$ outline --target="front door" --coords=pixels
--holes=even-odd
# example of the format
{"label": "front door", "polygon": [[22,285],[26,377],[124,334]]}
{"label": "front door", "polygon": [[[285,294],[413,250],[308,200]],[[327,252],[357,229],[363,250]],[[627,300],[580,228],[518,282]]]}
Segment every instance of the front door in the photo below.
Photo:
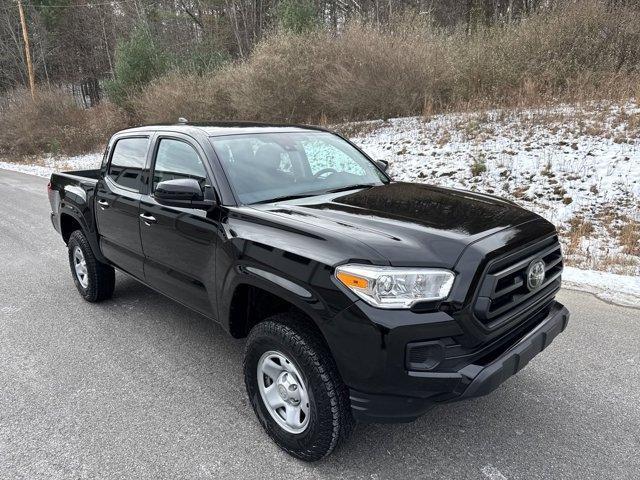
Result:
{"label": "front door", "polygon": [[112,148],[103,179],[98,182],[95,198],[95,211],[101,250],[104,256],[119,268],[141,279],[144,275],[143,268],[143,255],[140,234],[139,208],[142,171],[145,165],[149,141],[149,137],[125,137],[116,140]]}
{"label": "front door", "polygon": [[165,294],[209,316],[214,316],[216,301],[214,280],[216,235],[217,227],[216,210],[208,212],[196,209],[165,206],[157,202],[152,194],[159,182],[173,179],[192,178],[198,180],[203,190],[211,188],[204,162],[205,154],[186,138],[168,137],[159,136],[156,140],[154,157],[149,178],[149,192],[141,197],[140,210],[142,243],[145,259],[145,277],[148,284]]}

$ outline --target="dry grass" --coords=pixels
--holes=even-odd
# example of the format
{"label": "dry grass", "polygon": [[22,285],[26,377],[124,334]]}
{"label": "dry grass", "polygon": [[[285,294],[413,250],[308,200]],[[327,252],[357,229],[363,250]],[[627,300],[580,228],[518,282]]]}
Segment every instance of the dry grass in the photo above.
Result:
{"label": "dry grass", "polygon": [[[578,214],[570,220],[567,227],[560,227],[567,264],[581,268],[586,268],[611,272],[626,275],[635,275],[640,264],[640,222],[635,221],[611,211],[606,211],[598,215],[594,222],[587,220]],[[601,245],[597,240],[602,233],[601,229],[614,240]]]}
{"label": "dry grass", "polygon": [[568,230],[564,236],[566,240],[566,249],[565,253],[569,256],[575,254],[581,250],[581,244],[582,240],[589,237],[594,232],[594,227],[592,223],[580,216],[576,216],[569,221],[569,226]]}
{"label": "dry grass", "polygon": [[640,256],[640,222],[634,221],[633,220],[621,227],[619,234],[619,242],[623,249],[623,253],[630,255]]}
{"label": "dry grass", "polygon": [[233,86],[228,79],[228,70],[224,70],[215,76],[203,77],[192,75],[181,75],[174,72],[154,82],[146,91],[133,101],[139,120],[145,123],[166,122],[176,122],[179,117],[184,117],[191,121],[204,121],[214,119],[227,119],[234,118],[236,110],[232,106],[230,95]]}
{"label": "dry grass", "polygon": [[[388,125],[388,122],[382,121],[363,121],[359,122],[351,122],[334,125],[328,125],[328,127],[346,137],[349,138],[361,137],[372,134],[376,131],[385,126]],[[326,122],[321,122],[320,125],[326,125]]]}
{"label": "dry grass", "polygon": [[7,104],[0,113],[0,153],[9,156],[35,155],[44,152],[56,154],[77,154],[91,151],[103,146],[111,133],[126,126],[126,119],[122,112],[107,101],[92,109],[85,109],[78,107],[70,96],[61,90],[41,90],[33,101],[28,91],[21,90],[12,92],[7,99]]}
{"label": "dry grass", "polygon": [[615,254],[613,255],[607,255],[600,257],[594,259],[591,265],[593,269],[622,274],[628,274],[636,269],[637,263],[633,258],[626,255]]}
{"label": "dry grass", "polygon": [[420,18],[403,18],[384,29],[360,23],[351,23],[338,35],[323,31],[305,35],[275,34],[260,43],[247,61],[235,63],[212,75],[204,77],[173,74],[158,80],[135,103],[141,119],[146,122],[171,121],[180,115],[199,120],[237,118],[269,121],[336,122],[421,114],[430,115],[438,111],[506,105],[555,104],[559,98],[568,101],[601,98],[616,100],[640,95],[640,12],[636,9],[608,8],[605,1],[585,0],[570,4],[560,12],[533,16],[518,23],[481,29],[473,33],[437,30]]}

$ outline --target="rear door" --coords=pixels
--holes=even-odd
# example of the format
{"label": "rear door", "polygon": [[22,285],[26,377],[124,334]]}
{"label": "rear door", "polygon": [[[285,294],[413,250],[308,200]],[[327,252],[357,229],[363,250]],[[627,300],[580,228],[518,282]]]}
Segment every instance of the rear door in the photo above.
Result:
{"label": "rear door", "polygon": [[141,279],[144,278],[142,246],[140,236],[139,204],[141,195],[142,175],[146,162],[149,144],[149,136],[136,135],[138,136],[125,136],[116,138],[108,156],[104,174],[97,184],[95,211],[101,250],[104,256],[119,268]]}
{"label": "rear door", "polygon": [[[204,192],[212,188],[211,177],[207,170],[205,153],[190,136],[175,134],[158,134],[154,142],[151,167],[147,188],[141,198],[140,208],[142,245],[145,257],[145,278],[149,285],[167,295],[209,316],[214,316],[216,302],[214,278],[215,268],[215,250],[218,227],[218,208],[208,212],[196,209],[165,206],[157,202],[153,195],[155,188],[159,182],[172,179],[193,178],[198,180]],[[210,190],[206,193],[209,197],[214,192]]]}

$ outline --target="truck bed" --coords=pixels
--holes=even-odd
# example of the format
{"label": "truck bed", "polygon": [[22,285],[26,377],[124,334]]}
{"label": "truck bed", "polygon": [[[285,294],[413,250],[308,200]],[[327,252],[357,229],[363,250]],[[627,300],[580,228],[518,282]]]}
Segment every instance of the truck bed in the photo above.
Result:
{"label": "truck bed", "polygon": [[[48,195],[52,210],[51,220],[56,230],[64,235],[71,232],[63,232],[64,221],[62,217],[66,212],[67,220],[73,219],[74,223],[88,232],[95,231],[95,226],[93,206],[93,197],[101,172],[99,168],[94,170],[81,170],[52,173],[48,187]],[[91,236],[90,241],[95,240]]]}
{"label": "truck bed", "polygon": [[57,177],[58,178],[70,178],[77,181],[87,181],[87,180],[95,182],[99,179],[100,173],[100,169],[92,169],[90,170],[78,170],[53,173],[51,177],[52,180]]}

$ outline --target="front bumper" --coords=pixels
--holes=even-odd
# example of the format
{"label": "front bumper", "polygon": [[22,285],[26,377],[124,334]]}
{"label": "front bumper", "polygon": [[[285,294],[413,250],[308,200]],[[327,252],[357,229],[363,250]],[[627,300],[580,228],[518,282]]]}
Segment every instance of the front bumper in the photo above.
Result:
{"label": "front bumper", "polygon": [[402,373],[411,378],[412,383],[419,382],[425,387],[425,396],[378,394],[367,393],[353,389],[349,389],[353,415],[358,421],[383,423],[412,421],[439,403],[451,402],[485,395],[493,391],[506,380],[526,366],[528,362],[549,345],[567,326],[570,314],[568,310],[559,303],[554,302],[546,316],[510,344],[502,347],[495,355],[467,365],[454,372],[428,372],[406,371]]}

